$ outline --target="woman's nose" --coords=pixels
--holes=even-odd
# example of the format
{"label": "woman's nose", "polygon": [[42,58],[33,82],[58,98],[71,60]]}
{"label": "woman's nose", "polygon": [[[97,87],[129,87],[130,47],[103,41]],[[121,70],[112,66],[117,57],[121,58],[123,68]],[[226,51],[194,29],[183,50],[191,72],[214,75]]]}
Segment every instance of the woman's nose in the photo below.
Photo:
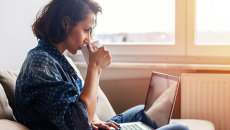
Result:
{"label": "woman's nose", "polygon": [[90,34],[88,33],[85,38],[84,41],[85,39],[84,43],[89,44],[90,42]]}

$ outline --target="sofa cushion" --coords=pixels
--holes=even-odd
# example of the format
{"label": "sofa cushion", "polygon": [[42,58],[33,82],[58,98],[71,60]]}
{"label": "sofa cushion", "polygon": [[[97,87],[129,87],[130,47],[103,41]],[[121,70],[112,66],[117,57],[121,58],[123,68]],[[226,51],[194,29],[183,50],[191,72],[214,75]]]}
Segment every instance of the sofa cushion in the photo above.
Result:
{"label": "sofa cushion", "polygon": [[189,127],[190,130],[215,130],[215,127],[213,123],[209,121],[205,120],[193,119],[171,119],[170,123],[176,122],[184,125]]}
{"label": "sofa cushion", "polygon": [[[99,85],[98,96],[98,105],[97,103],[96,113],[100,119],[100,120],[105,121],[111,118],[116,115],[116,114],[110,103],[102,90],[101,89]],[[72,66],[75,70],[80,78],[83,79],[82,74],[81,76],[80,72],[74,63],[71,58],[67,57],[66,57],[68,61]],[[82,81],[83,83],[84,85],[84,80]]]}
{"label": "sofa cushion", "polygon": [[6,94],[7,98],[8,98],[10,107],[13,109],[14,112],[15,108],[15,86],[17,77],[19,73],[19,71],[0,71],[0,82],[2,85]]}
{"label": "sofa cushion", "polygon": [[15,118],[12,111],[11,107],[9,105],[8,100],[5,94],[5,92],[1,84],[0,85],[0,119],[7,119],[15,121]]}
{"label": "sofa cushion", "polygon": [[0,126],[1,130],[29,130],[29,129],[19,123],[12,121],[4,119],[0,119]]}
{"label": "sofa cushion", "polygon": [[107,98],[99,86],[98,95],[98,101],[96,109],[96,113],[100,119],[100,120],[105,121],[115,116],[116,114],[110,103]]}

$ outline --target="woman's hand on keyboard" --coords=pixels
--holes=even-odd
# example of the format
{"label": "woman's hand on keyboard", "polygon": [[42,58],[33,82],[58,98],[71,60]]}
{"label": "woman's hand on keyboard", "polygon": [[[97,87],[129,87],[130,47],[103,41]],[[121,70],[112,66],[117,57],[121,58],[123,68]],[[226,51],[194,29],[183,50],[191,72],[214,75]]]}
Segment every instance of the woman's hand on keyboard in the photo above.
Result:
{"label": "woman's hand on keyboard", "polygon": [[114,127],[116,129],[120,129],[120,126],[115,122],[114,121],[106,122],[101,121],[97,115],[95,113],[95,115],[92,122],[91,127],[92,125],[93,130],[98,130],[99,128],[103,129],[110,130],[110,127]]}

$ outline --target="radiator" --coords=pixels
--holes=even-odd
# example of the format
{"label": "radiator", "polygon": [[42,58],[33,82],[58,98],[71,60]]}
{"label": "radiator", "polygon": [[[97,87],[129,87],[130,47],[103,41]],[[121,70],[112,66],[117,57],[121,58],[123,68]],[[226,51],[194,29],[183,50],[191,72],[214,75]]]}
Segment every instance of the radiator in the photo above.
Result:
{"label": "radiator", "polygon": [[191,74],[187,73],[181,75],[181,118],[184,119],[201,119],[211,121],[215,126],[215,130],[230,130],[230,74]]}

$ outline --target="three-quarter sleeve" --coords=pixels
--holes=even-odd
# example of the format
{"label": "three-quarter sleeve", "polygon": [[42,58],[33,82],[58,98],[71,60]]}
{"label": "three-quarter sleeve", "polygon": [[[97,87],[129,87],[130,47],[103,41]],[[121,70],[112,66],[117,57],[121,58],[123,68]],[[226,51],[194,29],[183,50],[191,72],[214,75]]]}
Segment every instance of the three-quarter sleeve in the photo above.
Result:
{"label": "three-quarter sleeve", "polygon": [[[58,70],[47,67],[41,68],[35,68],[28,73],[29,75],[24,85],[23,92],[24,97],[23,97],[25,104],[26,104],[37,113],[42,116],[49,121],[59,129],[68,130],[68,129],[73,130],[75,129],[80,130],[90,130],[92,129],[88,122],[89,119],[86,107],[83,101],[79,98],[80,94],[79,90],[76,85],[74,85],[66,79],[63,79],[63,75]],[[64,77],[70,78],[68,75]]]}

